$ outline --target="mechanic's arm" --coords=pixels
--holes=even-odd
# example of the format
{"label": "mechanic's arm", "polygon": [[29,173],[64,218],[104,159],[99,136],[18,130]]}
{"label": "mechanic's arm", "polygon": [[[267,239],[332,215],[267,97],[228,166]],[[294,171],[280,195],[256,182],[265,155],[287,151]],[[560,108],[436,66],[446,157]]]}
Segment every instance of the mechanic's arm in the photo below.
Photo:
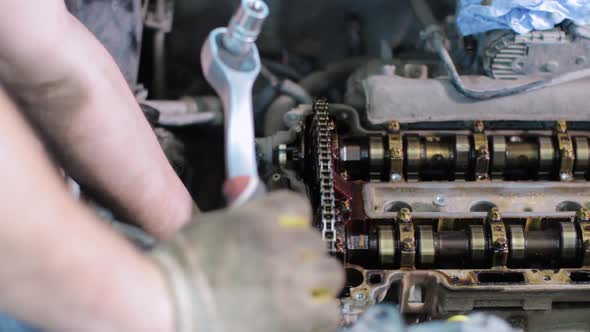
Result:
{"label": "mechanic's arm", "polygon": [[166,238],[188,221],[193,207],[192,199],[166,159],[152,131],[127,84],[114,61],[103,47],[81,23],[67,12],[63,0],[5,0],[0,3],[0,80],[26,111],[30,119],[37,125],[52,144],[55,151],[66,171],[80,183],[92,189],[125,219],[139,223],[158,238]]}
{"label": "mechanic's arm", "polygon": [[165,284],[156,265],[138,252],[89,211],[71,197],[57,168],[50,163],[44,148],[22,116],[9,101],[5,94],[0,91],[0,198],[0,260],[3,266],[0,270],[0,311],[34,324],[48,331],[171,331],[173,326],[173,311]]}
{"label": "mechanic's arm", "polygon": [[338,320],[338,303],[334,297],[342,285],[342,273],[338,263],[323,254],[325,249],[318,232],[309,224],[310,209],[303,198],[285,193],[274,194],[240,208],[204,215],[200,222],[189,225],[151,253],[151,259],[138,253],[89,211],[72,198],[30,127],[4,94],[0,94],[0,236],[0,311],[36,325],[47,331],[74,331],[97,332],[124,331],[183,332],[206,331],[307,332],[334,331]]}

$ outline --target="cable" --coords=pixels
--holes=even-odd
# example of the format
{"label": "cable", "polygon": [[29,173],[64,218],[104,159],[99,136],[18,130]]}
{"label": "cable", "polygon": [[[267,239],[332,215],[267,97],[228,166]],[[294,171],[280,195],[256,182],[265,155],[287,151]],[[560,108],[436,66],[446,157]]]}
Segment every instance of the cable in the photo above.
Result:
{"label": "cable", "polygon": [[476,90],[466,87],[463,82],[448,52],[445,47],[445,39],[440,27],[434,25],[427,28],[424,33],[424,37],[428,41],[439,56],[442,62],[451,82],[456,89],[467,97],[478,100],[484,100],[509,96],[531,91],[560,84],[566,83],[584,78],[590,77],[590,68],[563,74],[553,77],[517,85],[513,85],[503,88],[496,89]]}

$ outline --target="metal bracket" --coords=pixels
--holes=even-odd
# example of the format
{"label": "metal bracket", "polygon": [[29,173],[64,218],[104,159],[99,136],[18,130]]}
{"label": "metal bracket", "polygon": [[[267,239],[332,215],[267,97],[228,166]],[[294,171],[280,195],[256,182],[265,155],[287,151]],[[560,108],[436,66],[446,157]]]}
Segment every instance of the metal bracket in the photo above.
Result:
{"label": "metal bracket", "polygon": [[411,214],[410,210],[406,208],[402,208],[398,214],[399,240],[400,241],[401,253],[400,266],[403,268],[414,268],[415,264],[416,247],[415,238],[415,232],[413,223],[411,219]]}
{"label": "metal bracket", "polygon": [[400,292],[400,312],[407,314],[435,313],[438,305],[438,297],[439,281],[436,274],[429,271],[414,271],[414,272],[403,275]]}
{"label": "metal bracket", "polygon": [[493,208],[488,214],[486,221],[488,225],[491,236],[491,240],[493,251],[492,263],[493,267],[506,267],[509,252],[507,238],[507,233],[506,228],[502,220],[502,216],[497,208]]}
{"label": "metal bracket", "polygon": [[590,266],[590,211],[586,208],[582,208],[577,212],[576,217],[576,223],[581,236],[581,242],[584,249],[584,252],[582,260],[582,266]]}
{"label": "metal bracket", "polygon": [[567,125],[565,121],[556,121],[555,131],[557,139],[559,151],[560,164],[559,169],[559,176],[561,181],[572,181],[574,178],[573,174],[575,161],[575,157],[572,139],[571,138],[567,131]]}
{"label": "metal bracket", "polygon": [[403,168],[404,160],[404,156],[402,136],[400,130],[400,124],[397,122],[391,122],[388,129],[389,133],[388,138],[389,145],[390,169],[390,181],[395,182],[403,180],[404,176],[403,177],[404,172]]}
{"label": "metal bracket", "polygon": [[490,155],[487,136],[484,131],[485,131],[484,125],[482,121],[475,121],[473,128],[473,136],[475,152],[475,177],[476,181],[487,180],[489,179]]}

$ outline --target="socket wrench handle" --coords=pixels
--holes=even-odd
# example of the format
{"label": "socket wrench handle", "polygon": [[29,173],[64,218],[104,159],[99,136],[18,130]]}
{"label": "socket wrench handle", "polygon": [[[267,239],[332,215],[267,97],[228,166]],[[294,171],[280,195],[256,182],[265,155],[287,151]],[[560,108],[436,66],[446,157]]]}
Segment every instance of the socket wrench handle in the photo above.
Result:
{"label": "socket wrench handle", "polygon": [[204,45],[201,52],[201,63],[204,75],[221,99],[224,108],[226,173],[228,181],[247,178],[248,183],[240,194],[228,196],[231,206],[239,205],[266,192],[258,174],[256,159],[252,96],[252,88],[255,81],[260,72],[261,64],[258,50],[254,42],[259,33],[264,19],[268,14],[268,8],[264,2],[259,0],[244,0],[232,19],[228,28],[217,28],[211,32]]}

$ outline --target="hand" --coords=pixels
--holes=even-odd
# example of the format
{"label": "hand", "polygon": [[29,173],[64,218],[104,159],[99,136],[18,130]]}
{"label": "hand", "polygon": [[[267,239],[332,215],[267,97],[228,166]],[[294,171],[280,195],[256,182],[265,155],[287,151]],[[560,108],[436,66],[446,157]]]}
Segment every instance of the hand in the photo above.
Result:
{"label": "hand", "polygon": [[249,203],[238,209],[232,209],[204,216],[198,223],[192,223],[169,242],[153,251],[152,256],[161,267],[169,283],[172,296],[176,306],[176,331],[255,331],[259,332],[272,331],[335,331],[339,318],[339,305],[335,297],[343,285],[343,272],[337,261],[327,256],[325,243],[321,240],[319,232],[311,227],[309,221],[310,211],[308,203],[298,195],[283,192],[270,195],[260,200]]}

